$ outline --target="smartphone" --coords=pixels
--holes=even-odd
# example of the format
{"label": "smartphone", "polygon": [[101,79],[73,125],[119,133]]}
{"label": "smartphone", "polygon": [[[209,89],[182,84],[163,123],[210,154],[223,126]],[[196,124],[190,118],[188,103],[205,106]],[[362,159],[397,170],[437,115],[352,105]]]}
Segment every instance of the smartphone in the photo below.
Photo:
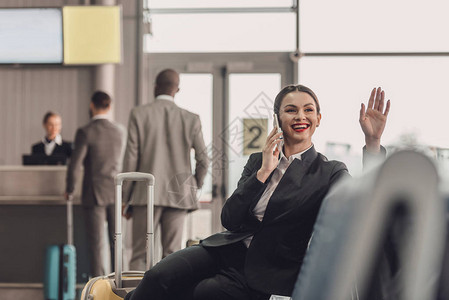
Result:
{"label": "smartphone", "polygon": [[274,118],[274,125],[276,129],[277,134],[278,133],[282,132],[281,128],[280,128],[277,114],[273,114]]}
{"label": "smartphone", "polygon": [[[280,127],[278,118],[277,114],[273,114],[274,120],[274,125],[276,129],[277,134],[278,133],[282,132],[282,129]],[[282,143],[277,145],[279,151],[283,150],[282,149]],[[283,138],[282,136],[281,139]]]}

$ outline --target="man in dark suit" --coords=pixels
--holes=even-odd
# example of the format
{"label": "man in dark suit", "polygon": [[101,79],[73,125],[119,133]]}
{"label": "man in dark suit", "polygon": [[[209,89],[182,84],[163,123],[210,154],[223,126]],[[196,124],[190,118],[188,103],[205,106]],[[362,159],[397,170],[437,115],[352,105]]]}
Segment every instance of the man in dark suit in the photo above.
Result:
{"label": "man in dark suit", "polygon": [[104,92],[96,91],[91,98],[90,108],[93,118],[88,124],[78,129],[75,136],[74,149],[67,173],[66,184],[66,200],[73,192],[78,179],[79,170],[82,164],[84,168],[84,173],[82,189],[82,203],[84,210],[86,228],[90,258],[90,275],[95,277],[105,274],[102,258],[104,222],[108,223],[109,240],[111,248],[111,258],[113,262],[113,242],[115,218],[114,211],[114,193],[115,189],[114,180],[116,174],[120,172],[122,155],[124,149],[125,129],[110,121],[107,114],[110,110],[111,98]]}
{"label": "man in dark suit", "polygon": [[32,145],[32,154],[39,154],[47,156],[51,156],[60,155],[69,158],[72,152],[72,143],[63,140],[60,134],[62,126],[61,116],[56,113],[50,111],[45,114],[43,121],[43,126],[46,132],[46,134],[42,141],[38,143]]}

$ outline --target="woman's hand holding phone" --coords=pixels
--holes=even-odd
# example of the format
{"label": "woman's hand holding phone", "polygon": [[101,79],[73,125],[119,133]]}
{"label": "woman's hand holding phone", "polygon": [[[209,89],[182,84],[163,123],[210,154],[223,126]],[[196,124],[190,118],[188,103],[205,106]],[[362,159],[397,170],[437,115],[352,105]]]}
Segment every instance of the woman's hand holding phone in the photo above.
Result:
{"label": "woman's hand holding phone", "polygon": [[282,145],[281,146],[283,134],[280,128],[279,123],[277,119],[277,115],[274,114],[275,126],[268,136],[266,143],[262,151],[262,164],[261,168],[257,171],[257,179],[262,182],[266,181],[273,170],[278,166],[279,160],[279,155]]}
{"label": "woman's hand holding phone", "polygon": [[[277,114],[273,114],[274,122],[274,126],[275,128],[277,133],[282,133],[282,130],[279,124],[278,116]],[[282,140],[277,146],[278,150],[281,151],[282,149]],[[279,138],[281,139],[284,137],[282,136]]]}

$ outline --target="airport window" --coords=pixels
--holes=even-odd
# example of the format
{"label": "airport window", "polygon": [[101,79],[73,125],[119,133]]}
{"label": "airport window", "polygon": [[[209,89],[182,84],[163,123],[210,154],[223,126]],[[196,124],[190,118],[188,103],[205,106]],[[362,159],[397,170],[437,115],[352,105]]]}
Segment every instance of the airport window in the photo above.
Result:
{"label": "airport window", "polygon": [[219,7],[223,8],[228,7],[269,7],[290,7],[292,4],[292,0],[230,0],[215,0],[213,1],[207,0],[147,0],[147,5],[151,8],[184,8],[188,7],[190,8]]}
{"label": "airport window", "polygon": [[293,51],[295,43],[295,13],[233,13],[219,14],[213,14],[156,14],[151,17],[153,35],[146,34],[144,41],[144,52],[150,52],[266,52]]}
{"label": "airport window", "polygon": [[388,0],[367,1],[351,0],[301,0],[300,5],[300,28],[301,52],[394,52],[399,51],[415,52],[419,51],[430,52],[449,50],[449,40],[441,37],[445,36],[445,31],[449,26],[449,20],[446,15],[449,8],[449,2],[438,0],[420,1],[398,0],[394,1]]}
{"label": "airport window", "polygon": [[[212,129],[213,125],[212,118],[213,112],[212,108],[213,104],[213,92],[212,90],[213,78],[211,74],[180,74],[180,90],[176,97],[176,103],[181,107],[199,115],[202,123],[202,131],[205,144],[208,149],[210,149],[212,144]],[[201,191],[198,194],[200,201],[205,202],[210,202],[212,195],[212,168],[210,165],[208,172],[204,180],[204,184]],[[195,153],[193,149],[191,152],[191,161],[195,162],[194,155]],[[192,172],[194,174],[195,164],[192,164]]]}
{"label": "airport window", "polygon": [[[392,109],[383,140],[385,146],[393,146],[403,143],[415,143],[423,147],[445,149],[449,148],[449,139],[445,138],[448,122],[442,113],[448,110],[445,88],[449,67],[449,40],[444,38],[444,28],[449,28],[449,20],[446,16],[449,6],[448,1],[430,0],[425,2],[400,0],[395,1],[383,0],[372,2],[353,0],[251,1],[216,1],[212,4],[208,1],[174,1],[148,1],[150,10],[167,9],[164,13],[151,15],[154,35],[146,35],[145,51],[154,53],[163,52],[291,52],[295,49],[296,21],[295,12],[243,13],[244,9],[266,7],[291,8],[299,2],[299,50],[302,56],[298,64],[298,82],[311,87],[316,92],[323,103],[323,118],[322,125],[314,141],[319,149],[332,158],[332,152],[348,156],[348,164],[353,175],[361,171],[360,159],[363,136],[358,123],[360,103],[367,101],[371,89],[377,85],[385,89],[388,98],[392,100]],[[191,13],[195,9],[218,8],[226,10],[242,8],[241,13]],[[432,110],[430,126],[423,126],[422,107],[423,103]],[[193,10],[188,13],[166,14],[171,9],[188,8]],[[343,156],[334,158],[344,160]]]}
{"label": "airport window", "polygon": [[[314,141],[318,149],[325,149],[328,142],[340,144],[349,143],[352,147],[351,155],[360,156],[364,140],[358,121],[360,106],[362,102],[366,103],[372,88],[376,86],[382,86],[386,92],[386,98],[392,100],[392,105],[386,129],[381,142],[386,146],[399,146],[399,144],[415,143],[419,145],[445,148],[449,148],[449,140],[447,136],[448,121],[445,115],[449,108],[446,90],[449,67],[449,57],[306,57],[300,60],[299,73],[300,81],[314,90],[317,94],[321,102],[323,116],[320,127],[314,137]],[[355,158],[351,173],[355,174],[361,171],[361,162],[360,158]]]}
{"label": "airport window", "polygon": [[[230,196],[236,187],[242,171],[250,155],[244,152],[244,148],[248,148],[248,144],[243,140],[243,136],[245,119],[259,120],[268,125],[271,131],[273,119],[271,111],[275,97],[280,88],[281,76],[275,73],[270,73],[266,74],[229,74],[229,124],[227,128],[229,138],[228,143],[229,176],[228,193]],[[264,138],[254,140],[254,147],[263,145]]]}

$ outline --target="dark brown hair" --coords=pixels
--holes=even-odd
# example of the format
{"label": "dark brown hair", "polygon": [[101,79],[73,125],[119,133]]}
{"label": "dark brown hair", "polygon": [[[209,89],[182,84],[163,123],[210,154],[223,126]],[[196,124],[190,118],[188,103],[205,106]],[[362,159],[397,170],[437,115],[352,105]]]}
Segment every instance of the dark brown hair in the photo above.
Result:
{"label": "dark brown hair", "polygon": [[111,98],[110,97],[107,93],[100,91],[96,91],[92,96],[91,101],[96,109],[106,109],[110,106],[111,102]]}
{"label": "dark brown hair", "polygon": [[59,116],[59,114],[52,111],[48,111],[44,116],[43,120],[43,124],[46,124],[49,118],[55,116]]}
{"label": "dark brown hair", "polygon": [[312,97],[315,102],[318,115],[320,112],[320,105],[317,97],[315,93],[309,88],[303,85],[297,84],[299,85],[289,85],[284,87],[277,95],[275,99],[274,106],[274,113],[278,115],[279,117],[279,112],[282,101],[286,95],[292,92],[298,91],[299,92],[303,92],[308,94]]}

